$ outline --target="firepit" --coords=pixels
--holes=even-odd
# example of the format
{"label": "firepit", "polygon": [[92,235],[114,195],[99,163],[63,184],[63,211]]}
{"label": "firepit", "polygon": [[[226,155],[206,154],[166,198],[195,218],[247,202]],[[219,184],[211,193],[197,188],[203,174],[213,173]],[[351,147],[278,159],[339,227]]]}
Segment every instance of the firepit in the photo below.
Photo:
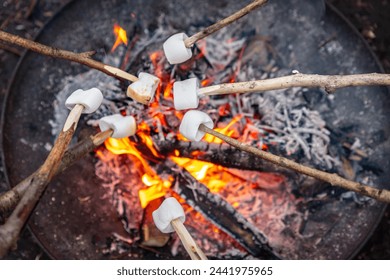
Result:
{"label": "firepit", "polygon": [[[36,169],[46,156],[63,116],[60,105],[74,87],[99,87],[105,95],[106,103],[95,117],[115,112],[135,115],[139,123],[138,136],[121,141],[108,140],[106,146],[85,158],[57,178],[46,192],[29,223],[31,230],[53,258],[101,258],[162,259],[187,257],[177,240],[158,235],[156,241],[162,248],[147,242],[153,233],[150,217],[151,208],[158,206],[163,194],[174,195],[185,204],[189,229],[209,258],[316,258],[339,259],[351,257],[371,232],[383,210],[382,204],[281,169],[226,146],[211,138],[200,144],[188,143],[177,133],[182,113],[174,110],[171,91],[172,81],[198,77],[204,86],[208,84],[283,76],[295,68],[304,73],[328,74],[374,72],[381,71],[367,48],[334,11],[328,10],[325,19],[313,1],[290,1],[288,5],[279,1],[274,1],[228,28],[197,44],[194,57],[190,62],[172,68],[163,58],[161,46],[166,38],[179,30],[194,31],[241,7],[231,1],[217,1],[213,4],[186,2],[132,1],[117,3],[84,0],[71,3],[44,29],[38,39],[43,43],[71,50],[84,51],[98,49],[98,58],[133,73],[141,71],[152,73],[163,79],[154,104],[148,107],[135,103],[124,95],[126,84],[100,73],[76,65],[29,53],[23,59],[10,89],[3,120],[4,126],[4,153],[10,184],[15,184]],[[340,90],[332,97],[319,90],[305,90],[299,88],[261,94],[218,97],[202,100],[201,109],[209,112],[224,132],[279,154],[288,155],[298,161],[331,171],[336,171],[354,179],[381,186],[387,179],[389,144],[386,128],[389,107],[386,90],[381,88],[356,88]],[[115,23],[125,29],[129,39],[128,46],[119,45],[115,51],[109,53],[115,40],[111,30]],[[93,131],[94,119],[86,119],[78,138],[86,131]],[[185,9],[189,14],[175,14]]]}

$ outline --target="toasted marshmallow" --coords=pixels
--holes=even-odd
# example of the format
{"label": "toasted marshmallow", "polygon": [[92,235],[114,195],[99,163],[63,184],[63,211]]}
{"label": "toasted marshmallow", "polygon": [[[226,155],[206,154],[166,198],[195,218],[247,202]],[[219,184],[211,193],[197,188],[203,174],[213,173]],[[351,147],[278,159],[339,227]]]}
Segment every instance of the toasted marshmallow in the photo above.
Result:
{"label": "toasted marshmallow", "polygon": [[153,75],[143,72],[141,72],[138,77],[140,79],[135,82],[129,85],[128,89],[127,90],[127,96],[143,104],[147,105],[152,101],[159,83],[160,83],[160,79],[157,77]]}

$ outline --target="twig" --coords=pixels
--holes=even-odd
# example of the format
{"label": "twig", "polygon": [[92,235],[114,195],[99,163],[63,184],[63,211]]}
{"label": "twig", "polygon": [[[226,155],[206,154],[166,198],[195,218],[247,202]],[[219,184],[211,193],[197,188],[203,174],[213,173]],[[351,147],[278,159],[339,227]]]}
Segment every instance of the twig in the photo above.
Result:
{"label": "twig", "polygon": [[134,82],[139,79],[135,76],[130,74],[120,69],[103,63],[95,60],[91,58],[91,52],[77,53],[48,46],[26,39],[0,30],[0,40],[16,45],[17,45],[35,52],[56,58],[58,58],[76,62],[98,70],[116,78],[120,78]]}
{"label": "twig", "polygon": [[32,0],[32,2],[31,0],[28,8],[24,16],[25,18],[29,18],[34,10],[38,2],[38,0]]}
{"label": "twig", "polygon": [[199,89],[199,95],[216,95],[220,94],[243,93],[265,91],[297,87],[323,87],[329,94],[340,88],[352,86],[357,86],[390,85],[390,74],[381,74],[377,73],[346,75],[326,75],[304,74],[297,74],[281,77],[263,80],[250,81],[246,82],[230,83],[215,85],[202,88]]}
{"label": "twig", "polygon": [[188,38],[184,41],[186,47],[188,48],[192,47],[193,44],[199,40],[204,38],[213,33],[228,25],[244,16],[253,10],[267,3],[267,0],[256,0],[251,3],[245,7],[231,15],[225,18],[197,33]]}
{"label": "twig", "polygon": [[2,49],[9,52],[14,54],[18,56],[21,56],[22,54],[23,53],[19,50],[15,48],[2,43],[0,43],[0,49]]}
{"label": "twig", "polygon": [[81,113],[84,107],[81,105],[76,105],[70,112],[63,129],[56,140],[52,149],[44,163],[38,170],[36,174],[33,178],[25,193],[4,225],[0,226],[0,258],[4,257],[12,247],[14,247],[17,241],[18,237],[30,214],[38,202],[46,187],[58,170],[63,156],[72,138]]}
{"label": "twig", "polygon": [[270,153],[245,144],[232,138],[222,134],[201,124],[199,130],[212,135],[243,151],[245,151],[256,155],[266,160],[285,168],[287,168],[309,176],[329,183],[333,186],[338,186],[378,200],[383,202],[390,203],[390,191],[383,189],[377,189],[373,187],[352,181],[346,179],[336,174],[329,173],[305,166],[283,157],[277,156]]}
{"label": "twig", "polygon": [[[93,151],[97,147],[101,145],[104,141],[112,135],[113,131],[109,130],[102,132],[95,135],[91,136],[84,140],[78,143],[73,147],[64,153],[60,166],[54,176],[62,172],[88,153]],[[14,209],[19,202],[21,198],[25,193],[27,189],[31,184],[39,169],[9,190],[1,194],[0,195],[0,217],[4,217]]]}

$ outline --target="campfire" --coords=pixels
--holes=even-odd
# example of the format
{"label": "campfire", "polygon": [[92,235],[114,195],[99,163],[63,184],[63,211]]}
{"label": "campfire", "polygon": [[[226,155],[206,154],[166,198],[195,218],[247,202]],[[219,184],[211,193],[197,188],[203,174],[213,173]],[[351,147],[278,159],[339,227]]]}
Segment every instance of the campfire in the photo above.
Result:
{"label": "campfire", "polygon": [[[144,215],[153,212],[149,208],[160,204],[152,203],[167,195],[180,198],[179,194],[188,191],[177,189],[178,180],[188,179],[193,186],[200,184],[211,193],[216,201],[221,196],[238,213],[245,213],[242,217],[250,227],[260,228],[268,234],[274,231],[282,231],[269,225],[278,225],[286,214],[298,213],[294,206],[296,202],[294,198],[283,193],[287,188],[291,188],[283,174],[275,172],[261,172],[225,167],[223,162],[217,163],[196,159],[208,151],[196,150],[183,156],[179,146],[174,144],[181,142],[189,144],[188,140],[178,132],[178,125],[183,116],[181,111],[172,110],[173,98],[172,90],[174,80],[191,75],[200,68],[209,68],[209,75],[202,77],[202,86],[206,86],[214,79],[223,82],[224,80],[232,82],[238,74],[245,47],[244,39],[233,41],[227,37],[223,46],[226,50],[225,64],[233,63],[233,67],[226,67],[220,61],[214,65],[207,65],[207,39],[191,61],[177,70],[181,74],[176,77],[164,56],[162,50],[148,52],[149,59],[144,63],[162,80],[156,92],[154,101],[150,104],[143,119],[139,124],[136,136],[131,138],[116,139],[110,138],[105,141],[105,149],[99,149],[96,153],[99,160],[96,166],[96,173],[103,181],[113,199],[113,204],[117,206],[118,215],[126,218],[125,226],[129,233],[139,228],[143,229],[142,236],[147,236],[143,243],[157,242],[160,234],[156,237],[150,236],[150,232],[157,233],[148,227],[153,226],[142,222],[151,220]],[[250,246],[250,243],[241,245],[221,230],[221,224],[214,220],[212,214],[207,215],[206,210],[196,201],[188,202],[184,199],[179,200],[185,204],[189,230],[203,249],[215,256],[232,258],[245,256],[248,252],[241,246]],[[219,100],[208,100],[207,108],[221,119],[216,130],[223,134],[248,141],[258,142],[261,130],[255,127],[251,118],[241,114],[231,114],[239,108]],[[207,134],[204,141],[215,146],[222,144],[222,140]],[[177,254],[177,242],[172,241],[172,255]],[[263,140],[260,148],[267,149],[267,140]],[[134,235],[129,240],[134,243],[140,236]],[[163,243],[153,245],[164,246],[169,239],[162,238]],[[104,107],[98,115],[108,115]],[[223,227],[230,227],[228,218]],[[269,134],[264,129],[262,138]],[[180,179],[176,173],[181,173],[184,178]],[[276,194],[280,197],[276,200],[272,197]],[[120,112],[121,108],[115,108],[115,112]],[[133,170],[127,173],[123,168]],[[235,217],[235,223],[242,223]],[[260,234],[257,228],[253,234]],[[171,147],[165,147],[167,143],[171,143]],[[248,249],[257,252],[256,248]],[[133,180],[135,173],[138,178]],[[206,218],[212,218],[211,223]],[[198,211],[193,208],[201,207]],[[127,105],[122,108],[131,108]],[[243,134],[243,138],[237,136]],[[230,234],[236,234],[228,230]],[[236,244],[233,248],[230,244]]]}
{"label": "campfire", "polygon": [[[167,197],[174,197],[183,208],[186,217],[185,228],[205,255],[199,258],[226,259],[281,258],[327,258],[327,253],[321,251],[334,224],[347,200],[349,205],[374,205],[373,199],[358,195],[353,190],[360,184],[329,173],[349,174],[351,179],[355,177],[350,161],[346,161],[346,153],[358,162],[367,157],[364,146],[358,137],[346,140],[342,133],[335,132],[327,116],[336,106],[330,91],[367,82],[375,84],[388,83],[378,74],[366,75],[364,81],[350,75],[338,80],[336,76],[305,75],[283,65],[273,36],[262,32],[246,33],[245,22],[235,22],[234,29],[225,28],[213,34],[206,32],[192,32],[192,36],[180,35],[184,48],[192,50],[190,56],[183,50],[184,61],[169,56],[170,48],[167,39],[178,30],[160,18],[152,33],[140,37],[134,35],[132,26],[121,23],[118,18],[110,27],[112,31],[109,53],[105,54],[94,69],[63,77],[62,88],[55,97],[54,115],[50,122],[52,136],[60,135],[69,113],[62,107],[70,93],[80,88],[98,87],[105,95],[102,104],[94,113],[83,118],[85,130],[99,134],[93,139],[94,173],[104,189],[104,198],[123,228],[112,233],[109,240],[100,249],[104,255],[119,255],[132,252],[134,258],[189,258],[177,235],[161,232],[153,220],[153,214]],[[181,130],[189,107],[177,109],[189,100],[177,98],[180,87],[186,91],[193,91],[197,108],[215,127],[200,124],[199,129],[203,137],[202,141],[193,141]],[[101,135],[98,127],[101,119],[110,115],[131,117],[136,126],[129,137],[112,137],[112,132]],[[364,173],[364,191],[375,181],[374,175]],[[338,191],[316,179],[347,188]],[[87,54],[80,62],[86,65],[94,65]],[[139,90],[143,87],[155,91],[153,96]],[[369,196],[380,199],[382,192],[372,192]],[[158,77],[158,84],[151,76]],[[308,180],[306,174],[315,178]],[[198,27],[191,26],[190,32]],[[302,172],[297,174],[288,169]],[[324,102],[317,106],[320,99]],[[120,78],[116,80],[108,75]]]}
{"label": "campfire", "polygon": [[[138,121],[138,130],[134,137],[119,139],[110,138],[105,141],[105,148],[96,150],[98,161],[95,166],[96,174],[102,181],[129,236],[117,239],[132,244],[140,243],[147,248],[167,246],[173,256],[185,254],[177,241],[162,235],[151,222],[151,213],[158,207],[165,196],[175,196],[184,205],[187,217],[187,225],[191,234],[197,242],[213,258],[244,258],[249,254],[259,257],[274,257],[280,254],[288,258],[296,258],[294,246],[315,247],[316,238],[297,234],[304,226],[307,213],[301,211],[298,206],[306,199],[293,194],[297,187],[286,172],[274,167],[265,167],[251,158],[243,157],[242,152],[232,156],[222,140],[207,133],[202,144],[190,143],[178,130],[184,113],[174,109],[173,83],[191,77],[198,77],[202,88],[212,84],[232,83],[238,80],[264,79],[285,74],[284,70],[278,68],[269,37],[259,37],[253,42],[248,42],[245,37],[234,38],[229,32],[220,32],[214,37],[208,37],[197,46],[191,59],[183,64],[171,66],[165,57],[158,39],[145,49],[130,68],[126,63],[129,55],[138,51],[129,48],[126,39],[125,28],[114,24],[115,41],[111,53],[105,58],[107,63],[118,64],[128,72],[141,71],[153,74],[161,80],[153,101],[145,108],[137,102],[122,96],[119,83],[113,87],[112,80],[103,79],[92,71],[69,79],[57,98],[60,104],[70,91],[86,83],[86,76],[91,84],[99,82],[106,91],[106,103],[86,122],[95,126],[99,117],[115,113],[135,116]],[[339,155],[329,152],[330,134],[319,112],[306,108],[304,95],[308,91],[299,87],[292,90],[276,90],[260,95],[231,95],[201,98],[199,108],[209,113],[216,121],[216,131],[267,151],[294,157],[302,162],[311,162],[325,169],[332,170],[343,167]],[[247,62],[252,59],[250,50],[259,43],[269,52],[263,70],[256,72]],[[212,201],[202,204],[202,192],[210,192],[205,199]],[[214,212],[229,213],[228,216],[210,213],[210,203]],[[56,123],[60,123],[62,114],[59,110]],[[157,32],[156,37],[165,37]],[[119,250],[114,245],[110,250]],[[297,238],[303,245],[297,245]]]}

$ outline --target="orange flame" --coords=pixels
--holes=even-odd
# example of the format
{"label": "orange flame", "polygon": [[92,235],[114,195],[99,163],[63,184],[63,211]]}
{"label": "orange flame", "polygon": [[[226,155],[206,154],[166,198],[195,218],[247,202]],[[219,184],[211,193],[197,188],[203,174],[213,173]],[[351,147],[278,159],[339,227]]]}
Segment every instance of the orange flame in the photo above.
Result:
{"label": "orange flame", "polygon": [[[134,143],[129,140],[129,138],[125,138],[119,139],[110,138],[105,141],[105,146],[111,153],[119,155],[120,154],[128,154],[133,156],[137,158],[142,165],[144,174],[142,176],[142,181],[148,188],[140,190],[139,193],[140,202],[142,207],[145,208],[151,200],[164,196],[169,189],[172,183],[172,179],[165,180],[161,179],[149,165],[140,152],[135,146]],[[140,138],[149,141],[145,144],[149,147],[150,141],[152,141],[150,137],[144,136]],[[153,148],[152,153],[154,154],[158,152]],[[146,135],[144,134],[139,132],[139,135]]]}
{"label": "orange flame", "polygon": [[126,31],[120,26],[119,25],[115,23],[113,29],[113,31],[116,37],[116,41],[115,42],[111,49],[111,53],[112,52],[121,44],[125,44],[127,47],[128,43],[128,40]]}
{"label": "orange flame", "polygon": [[213,82],[213,78],[208,78],[201,81],[201,86],[204,87],[209,85]]}
{"label": "orange flame", "polygon": [[[214,130],[226,135],[230,137],[236,132],[234,129],[229,129],[242,118],[242,115],[236,115],[231,121],[230,123],[223,128],[215,128]],[[219,143],[217,144],[224,142],[220,139],[215,137],[210,134],[206,134],[204,138],[204,139],[206,142],[215,143]]]}

